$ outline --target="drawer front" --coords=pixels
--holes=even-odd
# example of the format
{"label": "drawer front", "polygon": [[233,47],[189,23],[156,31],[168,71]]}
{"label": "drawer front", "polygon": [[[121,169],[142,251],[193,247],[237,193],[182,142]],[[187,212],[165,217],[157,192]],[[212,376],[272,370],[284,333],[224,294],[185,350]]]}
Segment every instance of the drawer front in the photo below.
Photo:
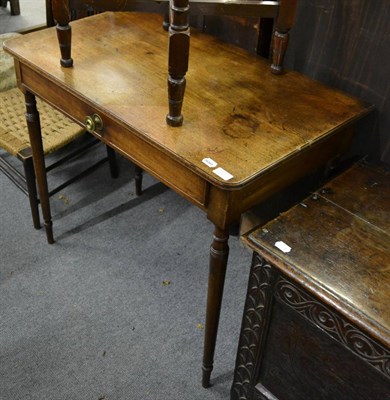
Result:
{"label": "drawer front", "polygon": [[67,115],[85,128],[85,118],[96,113],[101,117],[103,124],[103,130],[92,133],[98,138],[122,154],[165,184],[195,204],[202,208],[207,206],[208,191],[209,183],[176,159],[163,148],[159,148],[146,140],[105,113],[92,104],[88,103],[76,95],[54,84],[26,66],[21,65],[22,79],[24,87]]}

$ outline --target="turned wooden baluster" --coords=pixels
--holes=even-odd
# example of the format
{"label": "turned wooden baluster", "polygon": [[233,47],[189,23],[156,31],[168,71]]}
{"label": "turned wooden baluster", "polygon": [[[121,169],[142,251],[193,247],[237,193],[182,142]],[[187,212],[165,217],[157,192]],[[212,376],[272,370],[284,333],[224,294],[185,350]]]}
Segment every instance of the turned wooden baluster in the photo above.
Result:
{"label": "turned wooden baluster", "polygon": [[207,307],[204,346],[204,350],[202,370],[202,386],[206,388],[210,386],[210,378],[213,368],[213,364],[221,307],[229,250],[228,244],[229,236],[229,229],[215,226],[213,241],[210,250],[209,279],[208,284]]}
{"label": "turned wooden baluster", "polygon": [[40,201],[48,243],[53,245],[54,241],[50,209],[48,189],[43,147],[41,135],[40,117],[37,109],[35,96],[26,90],[25,94],[26,114],[25,113],[33,157],[34,168],[35,170],[35,175],[37,179]]}
{"label": "turned wooden baluster", "polygon": [[61,58],[60,62],[63,67],[73,67],[73,61],[71,57],[71,28],[69,24],[70,18],[70,13],[68,0],[52,0],[52,8],[53,18],[57,25],[56,24],[57,35],[61,53]]}
{"label": "turned wooden baluster", "polygon": [[294,22],[297,3],[298,0],[280,0],[280,4],[277,18],[275,28],[273,39],[273,49],[271,71],[275,74],[281,74],[283,71],[283,65],[284,57],[286,52],[289,39],[289,32]]}
{"label": "turned wooden baluster", "polygon": [[170,126],[181,126],[183,122],[183,117],[181,113],[182,106],[186,82],[185,75],[188,69],[189,47],[190,34],[189,27],[189,0],[170,0],[170,15],[169,38],[168,85],[169,113],[166,118],[167,122]]}

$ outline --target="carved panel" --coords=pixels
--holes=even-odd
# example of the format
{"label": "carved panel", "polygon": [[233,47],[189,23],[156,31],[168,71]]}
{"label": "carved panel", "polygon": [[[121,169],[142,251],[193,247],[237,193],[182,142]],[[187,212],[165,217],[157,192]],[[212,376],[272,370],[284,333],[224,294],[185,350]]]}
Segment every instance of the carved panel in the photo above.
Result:
{"label": "carved panel", "polygon": [[275,286],[275,297],[277,298],[314,324],[340,343],[350,351],[389,378],[390,376],[390,351],[376,342],[342,316],[332,310],[294,284],[284,278],[280,278]]}
{"label": "carved panel", "polygon": [[272,302],[272,297],[273,283],[276,277],[272,266],[263,259],[259,255],[255,254],[253,258],[249,281],[244,314],[241,329],[240,340],[238,348],[234,380],[231,393],[231,398],[237,400],[255,399],[260,397],[255,397],[254,388],[257,377],[257,371],[260,363],[262,350],[268,326],[270,310]]}

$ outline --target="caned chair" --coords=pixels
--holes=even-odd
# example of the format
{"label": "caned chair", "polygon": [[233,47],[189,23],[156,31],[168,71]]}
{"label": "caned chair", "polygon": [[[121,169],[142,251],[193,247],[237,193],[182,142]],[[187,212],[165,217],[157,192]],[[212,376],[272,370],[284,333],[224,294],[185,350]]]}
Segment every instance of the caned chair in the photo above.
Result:
{"label": "caned chair", "polygon": [[[40,229],[39,207],[39,201],[37,193],[33,163],[25,114],[25,100],[23,94],[16,86],[16,80],[12,57],[3,51],[3,42],[7,39],[20,35],[17,33],[0,34],[0,170],[18,186],[29,198],[33,222],[35,229]],[[38,98],[37,102],[42,124],[42,138],[45,156],[55,152],[69,144],[86,133],[82,128]],[[108,159],[110,163],[110,170],[113,177],[117,176],[117,170],[114,150],[107,148],[108,156],[100,160],[85,170],[53,189],[49,194],[51,196],[58,192],[71,183],[84,176]],[[47,172],[90,149],[92,145],[99,142],[91,137],[75,150],[66,153],[46,168]],[[20,171],[10,159],[11,155],[22,161],[24,173]]]}
{"label": "caned chair", "polygon": [[19,0],[6,0],[1,0],[1,7],[5,8],[7,5],[8,1],[9,1],[10,5],[10,9],[11,15],[19,15],[20,13],[20,9]]}

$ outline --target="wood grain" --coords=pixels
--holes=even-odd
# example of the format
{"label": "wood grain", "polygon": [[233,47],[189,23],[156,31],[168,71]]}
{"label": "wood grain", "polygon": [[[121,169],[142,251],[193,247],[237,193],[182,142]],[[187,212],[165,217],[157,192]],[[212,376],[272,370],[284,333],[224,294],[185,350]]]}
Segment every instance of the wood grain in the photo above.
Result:
{"label": "wood grain", "polygon": [[[390,214],[389,190],[390,186],[390,174],[362,166],[357,166],[320,190],[315,194],[251,235],[246,241],[253,248],[263,248],[285,274],[298,280],[309,287],[333,306],[386,345],[390,346],[390,316],[388,298],[390,275],[390,231],[388,223],[382,220],[382,215],[387,221]],[[291,252],[285,254],[274,246],[277,241],[283,241],[292,248]],[[369,183],[380,182],[380,186]]]}
{"label": "wood grain", "polygon": [[[190,63],[183,112],[185,119],[184,125],[177,129],[168,127],[165,122],[167,107],[166,83],[167,47],[167,34],[161,29],[162,17],[144,14],[130,13],[106,13],[72,22],[74,67],[68,70],[59,67],[55,30],[51,28],[40,32],[32,33],[20,40],[8,41],[5,49],[23,59],[32,68],[55,81],[55,85],[67,87],[84,101],[91,102],[97,110],[109,110],[119,120],[143,133],[143,137],[163,148],[174,157],[190,164],[209,180],[223,186],[241,186],[248,183],[265,170],[310,146],[331,132],[337,132],[345,126],[367,114],[371,109],[355,99],[295,72],[276,77],[270,73],[268,62],[233,46],[229,46],[209,36],[193,31],[191,38]],[[206,157],[211,157],[223,168],[234,176],[227,182],[215,175],[201,160]]]}

